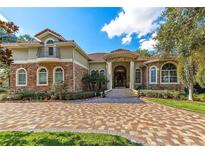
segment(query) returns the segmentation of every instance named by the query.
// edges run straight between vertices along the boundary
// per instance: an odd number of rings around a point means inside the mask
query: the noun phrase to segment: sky
[[[154,48],[153,47],[157,42],[153,39],[156,34],[157,29],[161,23],[159,19],[160,15],[164,8],[125,8],[109,7],[105,8],[99,7],[94,8],[0,8],[0,20],[11,21],[20,27],[20,29],[17,35],[29,34],[32,36],[46,28],[49,28],[60,34],[65,38],[69,40],[75,40],[80,46],[84,50],[88,53],[101,52],[109,52],[113,50],[121,48],[131,50],[133,51],[141,49],[147,49],[153,52]]]

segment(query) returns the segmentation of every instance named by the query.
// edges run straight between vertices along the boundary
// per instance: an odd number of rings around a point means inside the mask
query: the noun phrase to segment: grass
[[[152,102],[153,102],[169,106],[180,109],[182,109],[194,112],[199,113],[205,114],[205,103],[199,102],[195,102],[197,101],[192,102],[187,100],[181,100],[169,99],[153,98],[145,98],[148,100]]]
[[[202,94],[194,94],[194,98],[195,98],[201,101],[205,102],[205,93],[200,93]]]
[[[67,132],[22,132],[14,131],[12,132],[0,132],[0,146],[133,146],[140,145],[142,144],[134,143],[125,138],[119,136],[111,135],[96,133],[87,133]]]

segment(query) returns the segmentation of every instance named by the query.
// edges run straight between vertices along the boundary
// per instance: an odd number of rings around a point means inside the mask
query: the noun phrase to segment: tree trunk
[[[193,101],[193,84],[190,84],[189,89],[189,93],[188,100]]]

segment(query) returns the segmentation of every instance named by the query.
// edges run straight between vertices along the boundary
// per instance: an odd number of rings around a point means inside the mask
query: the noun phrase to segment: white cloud
[[[0,20],[5,22],[9,22],[8,21],[1,13],[0,15]]]
[[[141,43],[139,48],[142,49],[146,49],[150,51],[153,51],[154,49],[155,44],[156,46],[156,40],[154,40],[154,36],[155,38],[157,34],[155,31],[155,34],[154,32],[150,38],[146,40],[147,39],[141,39],[140,42]]]
[[[118,16],[109,23],[104,25],[102,29],[101,30],[102,32],[106,32],[108,36],[110,39],[116,36],[123,36],[125,35],[126,36],[122,38],[122,44],[128,44],[131,42],[132,38],[132,34],[136,34],[138,38],[139,38],[155,31],[158,26],[158,25],[155,21],[157,20],[163,9],[161,8],[129,8],[125,7],[122,12],[119,13]]]
[[[122,44],[129,44],[130,43],[132,39],[131,34],[126,35],[123,39],[122,37]]]

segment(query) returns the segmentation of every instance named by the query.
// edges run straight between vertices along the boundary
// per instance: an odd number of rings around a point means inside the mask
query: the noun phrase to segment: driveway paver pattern
[[[0,131],[9,130],[54,130],[84,130],[102,132],[117,132],[123,136],[127,136],[146,145],[205,145],[205,117],[199,114],[194,113],[160,105],[151,103],[84,103],[70,103],[56,102],[43,103],[0,103]]]

